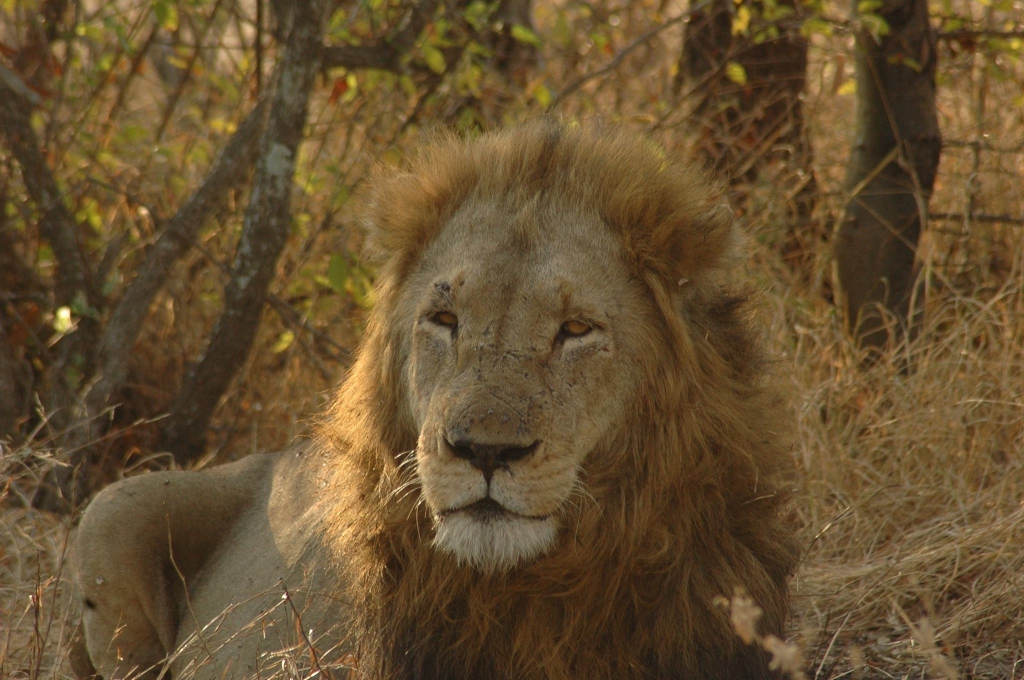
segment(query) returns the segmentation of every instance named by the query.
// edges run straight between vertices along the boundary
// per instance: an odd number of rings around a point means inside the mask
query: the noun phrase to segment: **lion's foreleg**
[[[98,673],[108,680],[153,669],[154,675],[163,661],[173,650],[190,580],[215,550],[231,526],[250,503],[270,465],[268,456],[253,456],[238,463],[202,472],[160,472],[129,478],[107,488],[94,499],[83,516],[77,534],[77,579],[82,598],[85,647]]]

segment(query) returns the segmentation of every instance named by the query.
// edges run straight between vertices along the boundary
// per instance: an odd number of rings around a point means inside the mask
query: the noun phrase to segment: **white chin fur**
[[[538,557],[553,547],[556,535],[556,522],[553,518],[537,519],[518,517],[513,515],[483,519],[475,518],[468,513],[456,512],[437,520],[435,537],[433,542],[435,547],[454,556],[462,563],[467,563],[485,573],[506,571],[521,563]]]

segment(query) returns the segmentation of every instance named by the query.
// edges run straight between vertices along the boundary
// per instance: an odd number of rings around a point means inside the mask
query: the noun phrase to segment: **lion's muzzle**
[[[479,388],[456,392],[460,398],[441,415],[440,422],[425,426],[417,453],[420,482],[435,525],[435,547],[484,572],[503,571],[544,554],[554,545],[559,524],[554,514],[568,494],[572,480],[553,480],[549,473],[549,444],[535,432],[536,420],[529,418],[531,406],[528,400],[491,389]]]
[[[468,439],[459,439],[453,442],[446,438],[444,444],[453,456],[466,460],[475,468],[483,474],[485,481],[489,484],[495,471],[501,469],[509,470],[512,463],[525,460],[534,454],[541,445],[540,439],[526,446],[514,444],[489,444],[481,443]]]

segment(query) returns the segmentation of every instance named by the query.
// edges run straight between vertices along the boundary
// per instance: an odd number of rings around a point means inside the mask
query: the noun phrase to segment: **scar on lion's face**
[[[409,281],[407,293],[415,307],[412,352],[408,370],[412,407],[419,429],[417,468],[422,491],[435,525],[434,546],[484,571],[505,570],[552,550],[559,539],[559,530],[571,520],[572,500],[588,455],[600,446],[605,424],[619,421],[629,389],[622,368],[634,361],[619,332],[639,325],[638,315],[650,306],[619,261],[622,251],[610,234],[601,234],[597,215],[581,213],[573,219],[542,225],[530,239],[523,239],[511,217],[485,205],[455,214],[442,237],[428,249]],[[487,239],[465,238],[483,223],[493,236]],[[590,233],[587,239],[569,238],[582,229]]]

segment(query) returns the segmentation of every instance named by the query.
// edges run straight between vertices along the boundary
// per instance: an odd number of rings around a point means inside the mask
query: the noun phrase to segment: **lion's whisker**
[[[410,478],[401,483],[384,496],[381,501],[382,506],[395,501],[400,502],[420,484],[418,478]]]

